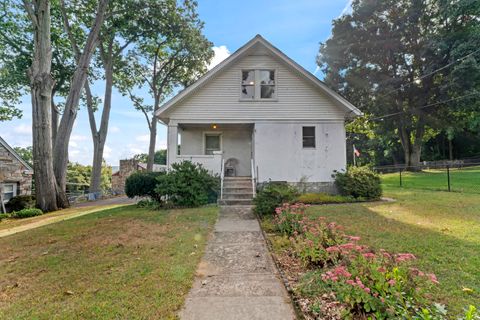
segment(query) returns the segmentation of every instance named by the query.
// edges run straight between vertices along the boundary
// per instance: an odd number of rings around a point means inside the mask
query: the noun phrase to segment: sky
[[[350,9],[351,0],[202,0],[198,0],[199,17],[205,22],[204,34],[214,45],[215,56],[211,62],[210,67],[216,65],[256,35],[260,34],[287,55],[308,70],[321,78],[315,61],[320,42],[324,42],[330,36],[332,20],[342,15]],[[103,157],[109,165],[118,166],[119,160],[129,158],[136,154],[148,152],[149,132],[146,121],[142,113],[134,109],[130,100],[114,90],[112,97],[112,107],[108,134]],[[87,165],[92,163],[93,147],[86,109],[79,110],[69,145],[69,156],[71,161]],[[23,111],[23,118],[0,123],[0,135],[12,146],[26,147],[31,145],[31,110],[30,97],[24,96],[20,107]],[[166,127],[159,124],[156,149],[166,148]],[[103,93],[102,83],[96,83],[93,87],[93,92],[101,97]]]

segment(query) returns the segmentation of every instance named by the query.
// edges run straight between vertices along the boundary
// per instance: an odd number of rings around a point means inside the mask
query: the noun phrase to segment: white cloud
[[[211,61],[207,68],[209,70],[213,68],[225,59],[229,57],[230,56],[230,52],[226,46],[224,45],[220,45],[222,46],[216,46],[212,48],[214,52],[214,56]]]
[[[116,126],[110,126],[108,131],[111,133],[116,133],[120,132],[120,128]]]
[[[79,134],[75,135],[76,134],[72,135],[71,135],[70,139],[70,143],[72,141],[86,141],[88,138],[88,136],[82,135],[77,135]]]
[[[111,148],[107,145],[104,146],[103,158],[105,159],[109,159],[111,157],[112,153],[112,148]]]
[[[19,134],[26,135],[32,135],[32,128],[30,125],[24,124],[20,124],[14,128],[14,132]]]
[[[150,135],[148,134],[144,134],[146,135],[140,135],[135,137],[135,140],[141,142],[149,142],[150,138]]]

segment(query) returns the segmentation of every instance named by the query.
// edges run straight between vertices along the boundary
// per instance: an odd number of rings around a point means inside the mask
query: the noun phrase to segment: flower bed
[[[415,268],[414,263],[417,258],[411,253],[391,253],[384,250],[377,251],[360,243],[360,237],[345,234],[342,227],[333,222],[328,222],[323,218],[312,220],[305,215],[307,204],[284,205],[276,209],[273,219],[265,220],[262,224],[268,233],[277,262],[287,280],[295,301],[307,319],[448,319],[446,307],[431,300],[429,292],[438,282],[435,275]],[[465,319],[479,319],[475,309],[472,305],[465,315]]]

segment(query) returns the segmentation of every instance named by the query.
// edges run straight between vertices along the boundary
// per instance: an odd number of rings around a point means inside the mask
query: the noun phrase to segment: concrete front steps
[[[225,177],[223,185],[223,198],[219,200],[219,205],[252,205],[253,196],[252,177]]]

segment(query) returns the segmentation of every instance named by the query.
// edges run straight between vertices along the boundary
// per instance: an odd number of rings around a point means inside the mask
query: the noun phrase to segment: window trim
[[[206,137],[209,136],[219,136],[219,139],[220,149],[214,151],[223,151],[223,136],[222,132],[216,131],[204,131],[203,134],[203,147],[202,154],[208,156],[213,156],[206,153]]]
[[[305,149],[316,149],[317,143],[316,139],[317,133],[316,126],[312,125],[302,125],[302,148]],[[313,140],[313,146],[305,146],[304,139],[307,137],[311,138],[313,136],[309,135],[310,136],[305,136],[304,132],[304,128],[312,128],[314,129]]]
[[[278,101],[278,72],[276,68],[270,68],[266,67],[264,68],[246,68],[240,70],[239,79],[239,101],[243,102],[262,101]],[[260,71],[273,71],[275,80],[274,89],[274,96],[271,98],[261,98],[261,89],[262,85],[260,83]],[[243,72],[246,71],[254,71],[255,75],[254,94],[254,99],[246,98],[242,98],[242,90]],[[268,85],[271,86],[273,85]]]
[[[17,195],[17,183],[13,182],[9,183],[4,183],[0,184],[2,188],[2,197],[3,195],[3,198],[6,193],[4,189],[4,187],[8,185],[8,186],[12,186],[12,193],[13,193],[12,197],[18,196]],[[4,203],[7,203],[8,201],[9,200],[4,200]]]

